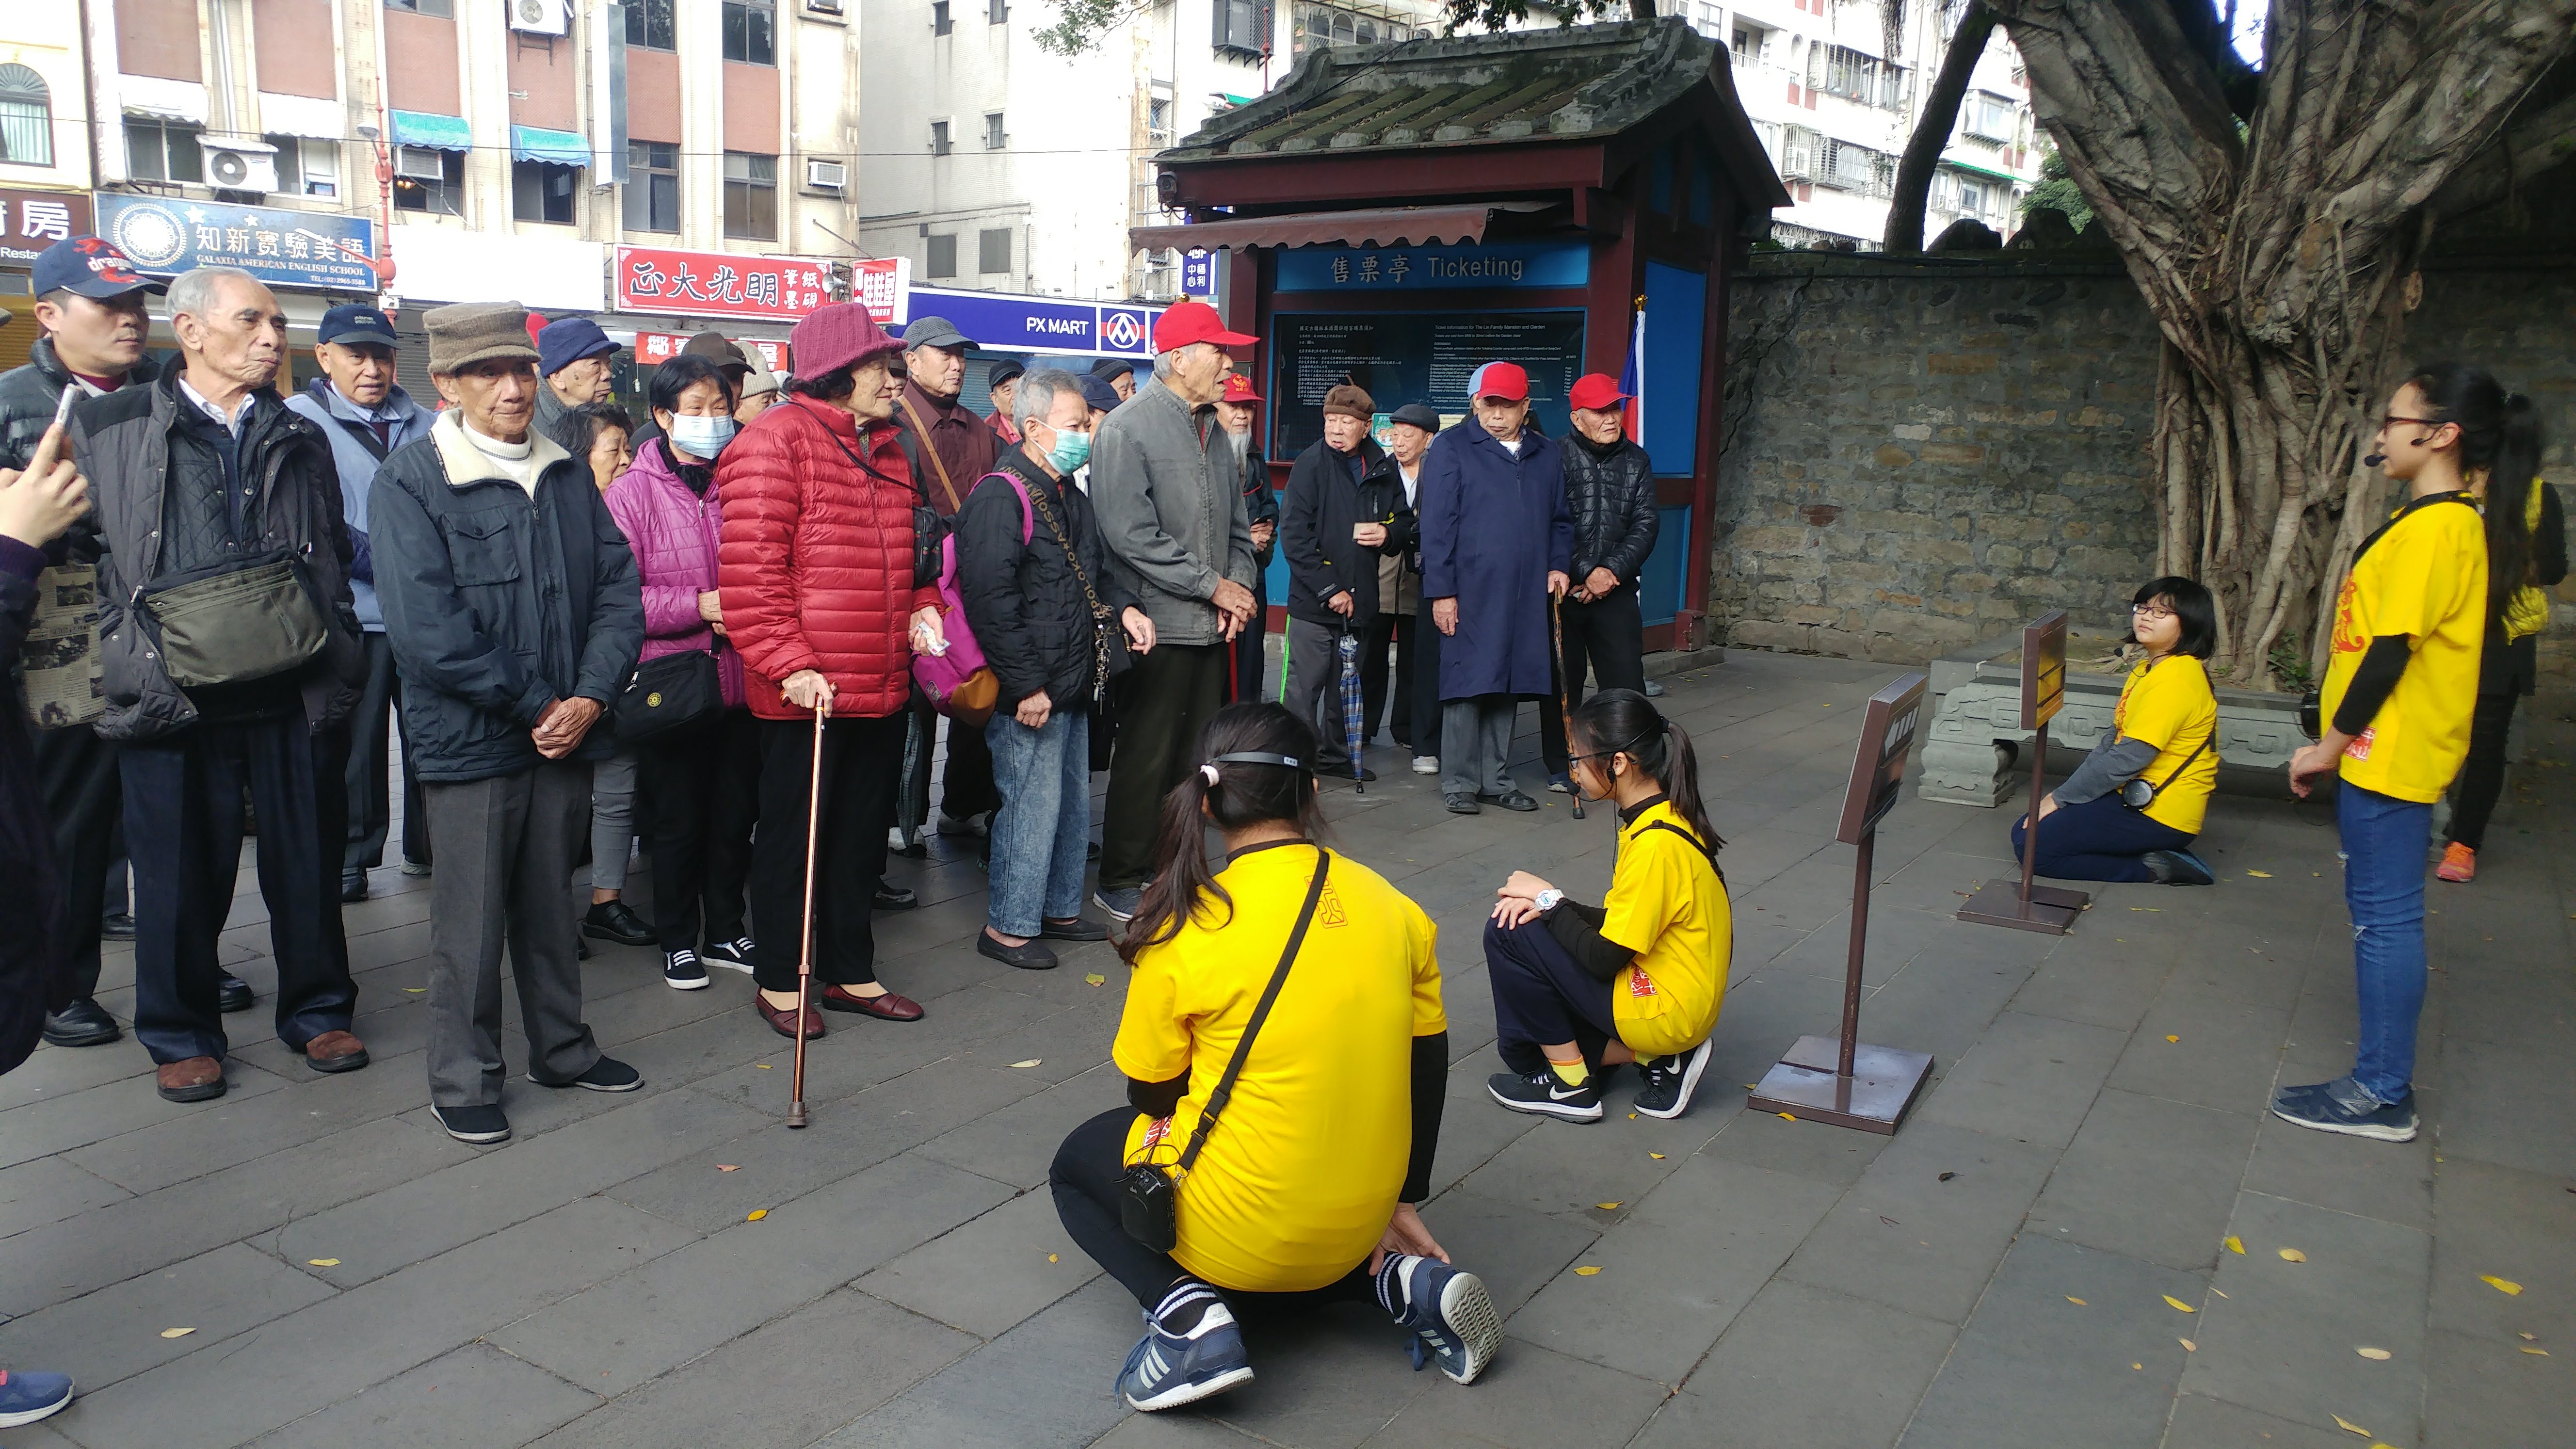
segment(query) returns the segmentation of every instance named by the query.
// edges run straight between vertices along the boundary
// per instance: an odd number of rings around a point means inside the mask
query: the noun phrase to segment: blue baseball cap
[[[1122,402],[1108,380],[1097,373],[1087,373],[1077,379],[1080,392],[1089,406],[1099,411],[1114,411]]]
[[[141,274],[116,246],[95,235],[82,235],[56,242],[37,255],[32,267],[31,289],[38,298],[60,289],[101,301],[122,296],[141,290],[165,294],[167,286]]]
[[[537,335],[540,375],[550,376],[575,362],[617,351],[618,347],[593,320],[583,317],[567,317],[547,323]]]
[[[372,343],[390,348],[398,345],[393,325],[379,309],[361,305],[350,304],[331,307],[318,323],[317,338],[318,343]]]

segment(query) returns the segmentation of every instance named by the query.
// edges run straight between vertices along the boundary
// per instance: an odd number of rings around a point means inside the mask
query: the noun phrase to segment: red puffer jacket
[[[916,587],[912,576],[914,492],[893,424],[871,425],[863,442],[855,417],[838,405],[800,397],[769,408],[727,446],[719,458],[716,488],[723,514],[718,571],[721,606],[732,642],[745,661],[748,702],[757,716],[776,720],[808,717],[786,701],[777,682],[803,669],[821,670],[835,691],[834,714],[883,717],[903,709],[910,695],[912,656],[907,635],[911,611],[937,605],[936,587]],[[870,477],[852,461],[863,455],[882,478]]]

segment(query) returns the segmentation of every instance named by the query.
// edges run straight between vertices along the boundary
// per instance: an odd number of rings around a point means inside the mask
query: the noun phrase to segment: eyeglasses
[[[2153,604],[2133,604],[2133,618],[2148,622],[2158,622],[2175,617],[2175,611],[2169,607]]]
[[[2391,414],[2383,416],[2379,421],[2382,429],[2402,424],[2430,427],[2446,426],[2448,420],[2438,420],[2403,416]]]

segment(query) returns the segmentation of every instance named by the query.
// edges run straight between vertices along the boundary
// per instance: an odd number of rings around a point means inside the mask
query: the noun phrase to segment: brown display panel
[[[2090,900],[2088,892],[2034,884],[2038,804],[2043,796],[2047,725],[2063,704],[2067,623],[2064,612],[2055,610],[2024,627],[2021,654],[2022,727],[2032,731],[2032,774],[2027,806],[2032,821],[2025,831],[2020,880],[2000,878],[1985,883],[1955,914],[1962,921],[2059,935],[2067,934]]]

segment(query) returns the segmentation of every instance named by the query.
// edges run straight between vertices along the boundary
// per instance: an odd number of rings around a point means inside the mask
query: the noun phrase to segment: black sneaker
[[[134,916],[128,911],[105,915],[102,919],[102,935],[105,940],[130,941],[135,940],[137,928]]]
[[[1713,1042],[1705,1041],[1682,1053],[1643,1060],[1637,1064],[1645,1082],[1634,1101],[1635,1110],[1644,1115],[1661,1119],[1678,1118],[1687,1112],[1698,1082],[1713,1051]]]
[[[1096,942],[1109,940],[1108,928],[1100,924],[1078,916],[1067,919],[1042,918],[1042,928],[1040,934],[1043,939],[1076,942]]]
[[[1131,922],[1140,907],[1141,889],[1137,887],[1112,887],[1104,885],[1095,890],[1093,901],[1111,918],[1122,925]]]
[[[122,1037],[121,1029],[113,1018],[91,998],[79,998],[69,1003],[59,1012],[46,1014],[42,1028],[43,1040],[54,1046],[76,1048],[112,1043]]]
[[[2298,1126],[2323,1132],[2401,1143],[2414,1140],[2420,1126],[2411,1088],[2396,1103],[2380,1104],[2348,1077],[2327,1083],[2277,1090],[2269,1107],[2274,1116]]]
[[[696,951],[683,949],[666,953],[665,984],[677,990],[699,990],[707,988],[711,983]]]
[[[219,1012],[234,1013],[249,1010],[256,1000],[249,984],[227,972],[219,977],[218,1000]]]
[[[701,955],[705,963],[747,973],[755,971],[755,943],[750,937],[739,937],[729,941],[710,942]]]
[[[2150,851],[2141,856],[2142,863],[2157,883],[2181,886],[2209,886],[2215,883],[2214,873],[2196,854],[2186,851]]]
[[[976,941],[976,949],[980,955],[1013,967],[1026,970],[1052,970],[1059,964],[1056,954],[1040,940],[1032,939],[1016,947],[998,940],[988,931],[978,931]]]
[[[1450,813],[1465,815],[1476,815],[1482,812],[1475,795],[1462,793],[1444,794],[1444,805]]]
[[[1603,1116],[1597,1079],[1588,1078],[1584,1085],[1569,1087],[1551,1071],[1544,1069],[1525,1075],[1506,1072],[1493,1074],[1488,1080],[1489,1093],[1501,1105],[1512,1111],[1582,1122],[1598,1122]]]
[[[340,898],[343,903],[351,903],[363,901],[368,898],[369,888],[367,876],[363,870],[344,870],[341,880]]]
[[[918,904],[918,896],[912,889],[882,882],[874,894],[872,902],[873,908],[880,911],[900,911],[914,909]]]
[[[511,1135],[511,1129],[503,1109],[497,1105],[474,1105],[448,1108],[433,1107],[433,1114],[441,1127],[453,1138],[470,1144],[485,1145],[506,1141]]]
[[[592,904],[583,920],[582,931],[585,935],[629,946],[652,945],[656,938],[648,923],[623,900],[619,899]]]
[[[638,1071],[625,1063],[603,1056],[587,1071],[572,1079],[560,1082],[537,1082],[543,1086],[559,1089],[577,1087],[599,1092],[620,1093],[638,1090],[643,1084],[643,1079]]]

